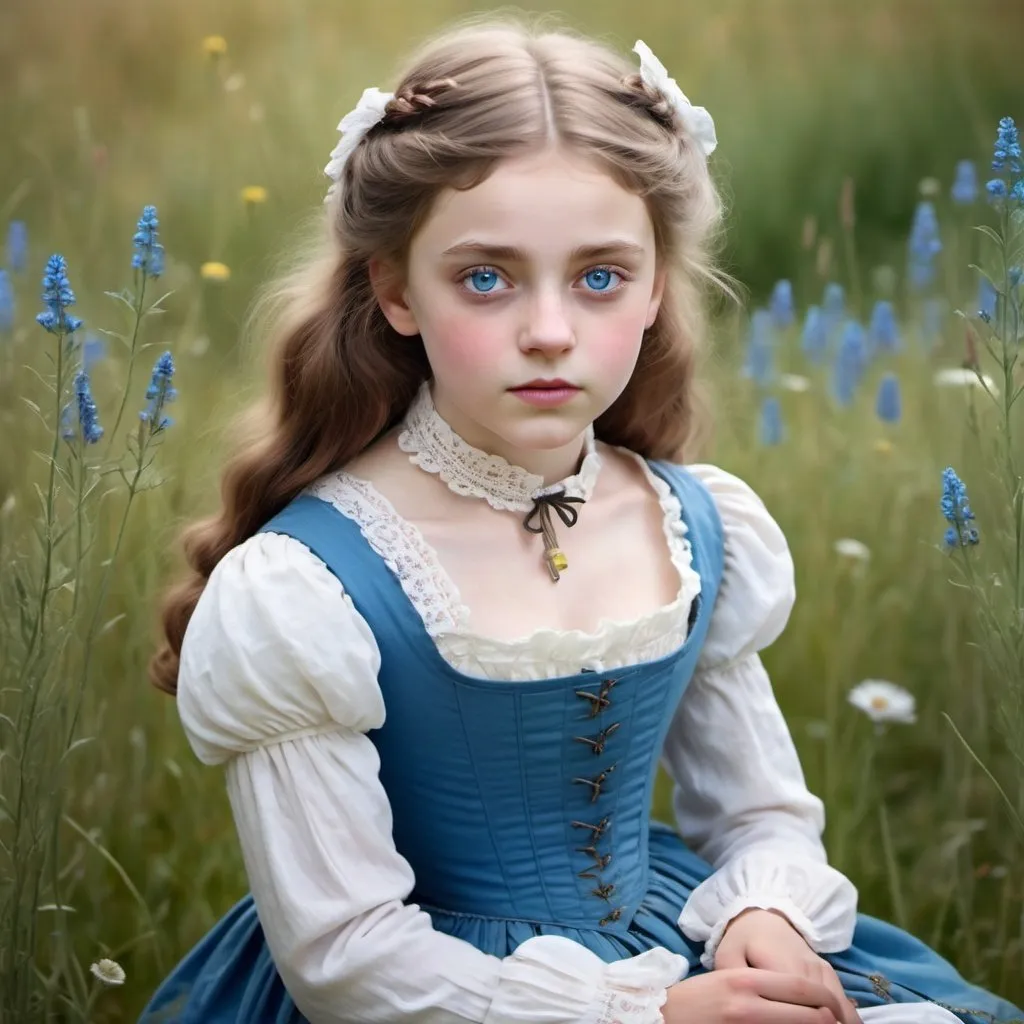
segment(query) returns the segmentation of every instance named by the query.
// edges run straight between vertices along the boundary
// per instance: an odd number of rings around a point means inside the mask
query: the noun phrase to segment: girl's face
[[[471,444],[556,479],[574,469],[565,463],[578,457],[582,433],[624,390],[636,365],[644,329],[654,323],[665,283],[656,258],[654,231],[645,203],[584,157],[561,148],[552,148],[501,163],[483,183],[467,191],[448,190],[439,196],[431,215],[411,244],[406,276],[387,293],[379,265],[370,267],[383,312],[400,333],[421,336],[434,376],[434,401],[439,413]],[[537,380],[563,380],[574,387],[565,397],[516,390]]]

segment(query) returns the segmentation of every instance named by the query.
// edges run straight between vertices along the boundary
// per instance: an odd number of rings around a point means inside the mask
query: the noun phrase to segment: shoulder
[[[383,703],[376,681],[380,655],[372,633],[333,574],[310,550],[292,537],[270,532],[256,534],[229,551],[214,569],[190,619],[182,645],[178,684],[178,707],[183,726],[196,754],[204,761],[212,762],[289,735],[335,724],[365,731],[383,722]]]
[[[786,623],[795,600],[794,567],[788,543],[782,530],[754,489],[738,477],[716,466],[705,464],[691,464],[681,468],[703,485],[714,504],[721,522],[724,552],[723,577],[702,657],[704,666],[735,660],[768,646],[778,637]]]

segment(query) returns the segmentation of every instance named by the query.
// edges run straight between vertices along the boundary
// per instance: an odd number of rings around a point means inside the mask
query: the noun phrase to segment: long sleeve
[[[722,586],[696,673],[673,718],[663,752],[663,761],[674,782],[673,803],[677,825],[688,845],[715,866],[715,873],[694,891],[680,915],[680,927],[689,938],[705,943],[704,966],[711,968],[724,931],[734,917],[753,906],[783,913],[817,953],[839,952],[850,946],[856,919],[857,891],[847,878],[828,865],[823,843],[824,809],[820,800],[808,791],[793,741],[757,652],[772,643],[783,630],[795,598],[792,561],[783,534],[753,491],[738,479],[712,466],[691,467],[712,493],[724,525],[725,563]]]
[[[333,574],[300,543],[280,535],[258,535],[231,551],[214,570],[190,622],[182,651],[178,701],[183,726],[198,757],[208,764],[226,763],[227,786],[250,885],[271,954],[292,999],[311,1024],[401,1024],[661,1024],[665,990],[686,972],[685,960],[660,948],[622,963],[606,964],[580,944],[553,935],[529,939],[505,959],[487,955],[467,943],[434,930],[428,914],[405,902],[414,888],[413,870],[393,845],[391,808],[378,776],[378,755],[366,733],[384,723],[385,708],[376,677],[381,657],[372,633]]]

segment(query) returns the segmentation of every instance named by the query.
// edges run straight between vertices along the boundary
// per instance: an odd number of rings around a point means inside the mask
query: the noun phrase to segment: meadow
[[[700,456],[748,479],[787,532],[797,568],[798,601],[787,631],[764,656],[814,790],[826,800],[830,860],[859,885],[862,910],[898,922],[941,950],[971,979],[1024,1003],[1024,703],[1022,529],[1017,399],[1021,253],[975,227],[1019,234],[1020,224],[985,194],[1000,117],[1024,118],[1020,53],[1024,8],[1007,0],[653,2],[630,16],[610,0],[564,2],[567,20],[628,48],[646,38],[690,97],[714,113],[721,142],[713,163],[730,211],[723,263],[748,291],[745,309],[720,308],[704,367],[715,405],[716,432]],[[367,85],[380,84],[415,39],[479,5],[446,0],[332,4],[326,0],[127,3],[50,1],[0,7],[0,324],[0,1024],[132,1021],[160,978],[247,888],[219,771],[198,764],[180,732],[173,702],[146,683],[160,590],[180,569],[179,528],[217,505],[217,472],[233,418],[262,388],[259,348],[243,329],[255,293],[318,215],[335,124]],[[848,696],[862,680],[887,680],[914,697],[913,721],[873,722],[886,703],[856,709]],[[40,284],[51,253],[62,253],[77,304],[47,303],[56,319],[40,325]],[[966,483],[975,520],[940,507],[947,465]],[[158,209],[162,265],[145,264],[149,225],[136,226],[147,203]],[[92,414],[72,381],[85,361],[102,436],[87,444]],[[84,321],[67,342],[70,315]],[[669,813],[663,785],[655,812]],[[975,265],[992,275],[999,300]]]

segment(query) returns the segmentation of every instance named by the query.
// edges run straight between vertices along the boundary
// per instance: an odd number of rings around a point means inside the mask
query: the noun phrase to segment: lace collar
[[[584,456],[577,474],[545,487],[543,477],[472,446],[457,434],[435,409],[427,380],[421,387],[406,414],[398,441],[401,450],[410,454],[410,461],[424,470],[436,474],[452,491],[465,496],[482,498],[497,510],[528,512],[534,507],[536,498],[564,490],[566,496],[590,500],[601,466],[601,457],[596,448],[593,426],[588,426],[584,440]]]

